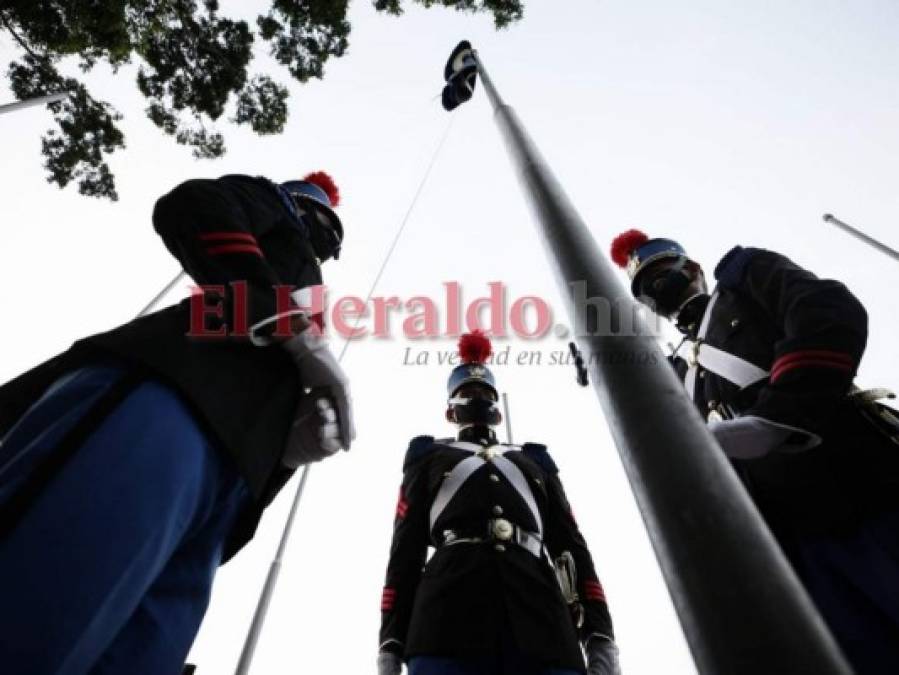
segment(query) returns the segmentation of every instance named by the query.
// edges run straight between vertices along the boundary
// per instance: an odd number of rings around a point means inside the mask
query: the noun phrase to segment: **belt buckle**
[[[495,458],[501,454],[497,447],[499,447],[494,445],[483,448],[477,452],[477,455],[486,461],[491,462]]]
[[[500,518],[493,521],[491,529],[495,538],[501,541],[510,541],[514,533],[514,527],[507,519]]]

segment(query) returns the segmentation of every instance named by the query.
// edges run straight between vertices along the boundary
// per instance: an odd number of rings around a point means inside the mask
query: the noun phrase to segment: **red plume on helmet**
[[[640,230],[630,229],[617,236],[613,241],[611,245],[610,254],[613,261],[620,267],[624,268],[627,266],[629,258],[633,251],[648,241],[649,237]]]
[[[336,184],[330,175],[322,171],[318,171],[307,174],[302,180],[313,184],[324,190],[327,195],[332,207],[338,207],[340,200],[340,192]]]
[[[476,329],[469,333],[465,334],[460,337],[458,345],[460,356],[463,362],[469,364],[481,364],[485,363],[492,353],[492,346],[488,337],[480,329]]]

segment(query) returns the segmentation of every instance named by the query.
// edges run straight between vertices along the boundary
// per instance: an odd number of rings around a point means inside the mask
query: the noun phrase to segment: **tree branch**
[[[0,22],[26,52],[34,58],[42,61],[46,57],[36,54],[24,40],[16,32],[4,14],[0,13]]]

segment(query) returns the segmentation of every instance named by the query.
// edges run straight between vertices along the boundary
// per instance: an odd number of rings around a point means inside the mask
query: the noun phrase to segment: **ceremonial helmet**
[[[342,223],[334,210],[340,203],[340,191],[329,174],[319,171],[306,175],[303,179],[281,183],[280,187],[292,200],[293,204],[300,212],[300,216],[309,228],[310,241],[321,263],[332,257],[338,259],[344,233]]]
[[[492,353],[492,346],[488,337],[479,329],[461,336],[458,345],[462,363],[454,368],[450,375],[447,383],[448,401],[447,420],[461,425],[475,424],[498,425],[502,419],[497,403],[498,395],[493,374],[485,364]],[[461,388],[470,384],[476,384],[493,394],[493,398],[465,397],[457,395]]]
[[[620,267],[625,269],[631,281],[631,289],[634,296],[640,297],[640,290],[641,276],[653,263],[663,259],[673,259],[685,263],[688,259],[685,249],[676,241],[665,238],[651,238],[640,230],[630,229],[617,236],[613,241],[611,247],[611,258]]]

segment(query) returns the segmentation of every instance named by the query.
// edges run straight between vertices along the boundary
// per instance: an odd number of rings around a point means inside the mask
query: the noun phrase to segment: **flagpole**
[[[507,393],[503,392],[502,395],[502,399],[504,411],[507,440],[507,444],[513,444],[513,440],[510,413]]]
[[[899,261],[899,252],[882,243],[857,229],[840,220],[831,214],[827,213],[823,217],[824,222],[832,224],[856,238],[897,261]]]
[[[475,49],[462,56],[455,50],[448,71],[458,62],[463,69],[474,62],[494,111],[494,116],[533,212],[574,327],[586,323],[577,339],[587,357],[596,393],[603,408],[699,672],[703,675],[757,675],[761,673],[848,675],[851,670],[721,450],[712,437],[636,309],[634,302],[604,258],[592,235],[513,110],[502,99]],[[586,298],[605,298],[609,315],[583,318],[574,301],[572,285],[586,292]],[[633,326],[629,333],[620,327]]]
[[[236,669],[235,675],[248,675],[258,642],[280,572],[287,543],[289,539],[299,504],[303,495],[311,466],[307,464],[303,468],[299,484],[295,493],[275,556],[271,562],[269,570],[253,616],[249,630],[242,649]]]
[[[185,276],[185,272],[182,270],[173,277],[164,288],[159,291],[138,314],[136,318],[142,317],[149,313],[160,301],[166,294],[174,288],[181,279]]]
[[[22,109],[61,101],[68,97],[69,93],[57,93],[16,102],[0,105],[0,115]]]

